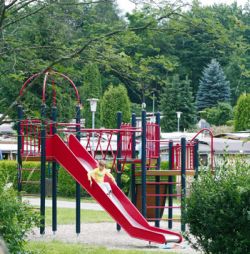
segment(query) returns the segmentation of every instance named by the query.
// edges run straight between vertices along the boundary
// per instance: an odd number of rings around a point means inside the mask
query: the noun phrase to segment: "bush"
[[[237,102],[237,104],[235,108],[234,115],[235,118],[234,125],[236,131],[242,131],[250,129],[250,94],[244,94],[240,96]]]
[[[230,104],[221,102],[215,107],[205,109],[202,113],[202,117],[208,122],[213,125],[219,126],[222,125],[226,124],[228,121],[232,120],[233,116],[233,110]]]
[[[68,197],[75,197],[76,189],[76,183],[72,176],[63,168],[61,167],[59,167],[58,176],[58,188],[57,192],[59,196]],[[81,197],[88,196],[87,192],[82,188],[81,189]]]
[[[70,176],[68,172],[61,167],[59,167],[58,176],[58,190],[57,192],[59,196],[68,197],[75,197],[75,191],[76,187],[75,180]],[[9,182],[13,183],[14,188],[17,188],[17,165],[16,161],[12,161],[2,160],[0,163],[0,179],[4,179],[5,182]],[[33,171],[23,171],[22,177],[24,181],[25,180],[40,181],[40,171]],[[36,194],[40,192],[40,184],[23,184],[22,189],[25,193],[32,194]],[[40,162],[23,162],[23,168],[40,169]],[[51,165],[46,171],[46,178],[51,178]],[[82,196],[87,196],[86,191],[82,190]]]
[[[76,188],[75,180],[71,176],[64,168],[58,166],[58,179],[57,192],[58,196],[67,197],[74,197]],[[17,190],[17,165],[16,161],[10,161],[4,160],[0,162],[0,179],[5,179],[6,182],[11,182]],[[131,180],[130,182],[131,170],[131,164],[126,164],[124,168],[124,172],[122,174],[121,178],[121,182],[122,186],[121,187],[124,193],[128,195],[130,188]],[[22,177],[24,181],[25,180],[40,181],[40,171],[33,171],[23,171]],[[40,184],[23,184],[22,189],[25,193],[32,194],[36,194],[40,192]],[[23,168],[27,168],[40,169],[40,162],[23,162]],[[51,178],[51,164],[46,171],[46,178]],[[161,169],[168,169],[168,162],[161,162]],[[89,195],[84,189],[81,189],[81,196],[84,197]],[[161,177],[162,182],[167,179],[167,177]],[[135,166],[140,170],[141,163]],[[137,178],[137,183],[140,182],[140,178],[141,177]],[[110,168],[112,166],[111,164],[107,166]],[[116,176],[116,174],[113,170],[114,176]],[[151,180],[155,179],[153,176]]]
[[[116,128],[117,126],[117,113],[118,111],[122,112],[122,116],[123,122],[128,122],[130,121],[131,113],[130,111],[131,103],[129,99],[126,87],[120,84],[121,85],[116,86],[110,85],[108,89],[105,91],[102,99],[100,105],[102,113],[101,115],[103,127],[104,126],[107,128]]]
[[[0,182],[0,233],[7,245],[11,253],[16,254],[26,253],[28,253],[24,251],[24,246],[26,242],[25,238],[30,230],[36,225],[38,225],[39,217],[31,208],[28,204],[21,203],[17,198],[17,194],[12,187],[8,187],[9,184],[7,184],[4,182]]]
[[[205,253],[222,254],[226,253],[235,254],[250,253],[250,169],[250,165],[238,162],[234,162],[231,166],[229,162],[224,164],[221,168],[217,169],[215,175],[210,172],[201,173],[196,181],[192,184],[190,197],[186,198],[186,212],[184,218],[185,222],[189,224],[189,231],[185,236],[193,245],[197,249],[201,248]]]

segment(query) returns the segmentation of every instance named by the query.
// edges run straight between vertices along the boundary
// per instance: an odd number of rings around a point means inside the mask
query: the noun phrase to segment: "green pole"
[[[79,183],[77,181],[76,184],[76,234],[79,235],[81,231],[81,188]],[[76,107],[76,136],[79,141],[80,141],[80,107],[78,104]]]
[[[136,167],[135,163],[132,163],[131,168],[131,200],[134,205],[136,205],[136,189],[135,172],[135,167]],[[135,159],[136,157],[136,134],[134,131],[132,134],[132,159]],[[134,129],[136,126],[136,116],[134,112],[132,115],[132,120],[131,124]]]
[[[173,207],[172,209],[173,203],[173,195],[172,197],[173,191],[173,183],[172,185],[173,180],[173,176],[169,176],[168,179],[169,184],[168,185],[168,195],[169,193],[168,202],[168,228],[171,229],[172,229],[173,223],[172,218],[173,220]],[[172,153],[173,155],[173,142],[171,139],[169,142],[169,170],[172,170],[173,168]]]
[[[142,194],[142,212],[141,210],[142,215],[146,218],[146,205],[147,207],[146,200],[146,112],[144,109],[142,112],[142,126],[141,145],[141,170]]]
[[[186,188],[186,140],[185,138],[181,138],[181,231],[184,232],[185,232],[186,226],[184,222],[183,223],[183,218],[185,206]]]
[[[46,108],[45,104],[42,104],[41,109],[41,121],[42,119],[41,126],[41,166],[40,185],[40,217],[41,215],[40,224],[40,234],[44,234],[45,232],[45,199],[46,189],[45,185],[46,165],[46,125],[45,121],[46,115]]]
[[[18,192],[21,192],[22,188],[22,158],[21,154],[22,144],[21,124],[21,120],[23,119],[23,110],[21,105],[18,105],[18,124],[17,122],[18,139],[17,159],[18,163]]]
[[[197,139],[195,139],[194,150],[194,162],[195,178],[199,177],[198,176],[199,164],[199,140]]]
[[[120,131],[117,136],[117,172],[116,181],[119,188],[121,188],[121,177],[122,171],[121,173],[122,167],[121,163],[119,159],[120,159],[122,154],[121,145],[121,138]],[[117,112],[117,129],[121,129],[122,119],[122,112]],[[118,232],[119,231],[121,230],[121,227],[118,223],[116,228]]]
[[[57,230],[57,172],[57,165],[56,161],[53,161],[52,164],[52,230],[54,234]],[[52,133],[53,135],[56,134],[57,130],[56,129],[57,113],[57,109],[54,105],[52,108],[52,119],[53,123],[52,128]]]
[[[157,208],[155,210],[156,218],[155,225],[156,227],[160,227],[160,207],[159,209],[160,203],[160,195],[159,197],[160,191],[160,184],[159,186],[160,180],[160,176],[156,176],[155,178],[156,182],[157,183],[155,187],[156,195],[156,204]],[[161,161],[160,156],[160,140],[156,144],[157,147],[158,145],[159,157],[157,159],[157,165],[156,169],[159,170],[160,170],[160,165]],[[159,111],[156,115],[156,124],[159,126],[160,126],[160,115]],[[160,128],[159,128],[159,132],[158,135],[160,139],[160,137]]]

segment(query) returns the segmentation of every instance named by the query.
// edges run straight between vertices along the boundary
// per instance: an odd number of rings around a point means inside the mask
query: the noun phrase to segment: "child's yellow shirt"
[[[105,175],[106,175],[112,179],[114,182],[115,180],[112,174],[111,174],[109,169],[105,169],[102,171],[101,172],[99,168],[96,168],[94,169],[93,170],[88,172],[88,176],[93,178],[97,183],[101,183],[105,181],[104,180]]]

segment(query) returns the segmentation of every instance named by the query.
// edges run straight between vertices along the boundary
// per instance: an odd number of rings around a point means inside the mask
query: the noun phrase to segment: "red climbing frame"
[[[194,170],[194,151],[195,143],[194,141],[192,142],[188,142],[186,145],[186,170]],[[181,145],[178,143],[177,143],[173,145],[172,156],[173,169],[177,170],[181,170]]]
[[[131,126],[131,124],[122,124],[120,129],[90,129],[80,128],[81,136],[81,143],[92,156],[97,159],[112,159],[112,168],[116,167],[117,153],[118,149],[121,149],[122,172],[123,171],[125,164],[132,159],[132,137],[135,132],[139,132],[142,130]],[[33,119],[31,120],[22,120],[21,123],[22,147],[21,153],[23,157],[37,157],[41,156],[40,145],[41,140],[40,135],[42,121],[38,119]],[[160,154],[160,148],[159,125],[152,123],[147,123],[147,127],[146,136],[147,140],[146,147],[146,155],[148,160],[157,159]],[[80,124],[72,123],[56,123],[57,133],[65,137],[76,133],[76,127]],[[53,122],[46,122],[47,136],[52,135]],[[120,142],[117,144],[117,134],[120,133]],[[136,160],[140,163],[140,157]]]
[[[146,155],[147,159],[155,159],[159,158],[160,154],[160,136],[159,125],[154,123],[147,123],[146,128],[146,141],[147,139],[146,148],[147,150]]]
[[[22,147],[21,152],[22,156],[27,157],[35,157],[40,156],[40,136],[41,124],[41,120],[37,119],[33,119],[31,120],[22,120],[21,123],[21,127],[22,143]]]

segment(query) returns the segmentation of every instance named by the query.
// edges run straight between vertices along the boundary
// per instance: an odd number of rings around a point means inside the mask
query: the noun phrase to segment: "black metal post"
[[[185,206],[186,188],[186,140],[185,138],[181,138],[181,231],[184,232],[185,232],[186,226],[184,222],[183,221],[183,217]]]
[[[57,172],[57,165],[56,161],[53,161],[52,164],[52,230],[54,234],[57,230]],[[52,108],[52,119],[53,123],[52,128],[52,133],[53,135],[56,134],[57,130],[56,129],[57,113],[57,109],[54,105]]]
[[[156,219],[155,224],[156,227],[160,227],[160,195],[159,197],[160,191],[160,187],[161,187],[159,183],[160,183],[160,176],[156,176],[155,179],[156,183],[157,183],[155,187],[156,195],[156,204],[157,208],[155,210]],[[157,159],[157,165],[156,169],[159,170],[160,170],[161,159],[160,156],[160,140],[156,143],[157,148],[159,152],[159,157]],[[160,127],[160,114],[161,113],[157,112],[156,117],[156,124]],[[160,128],[159,129],[159,134],[158,132],[159,140],[160,138]]]
[[[169,176],[168,177],[168,183],[169,181],[168,188],[168,195],[169,193],[168,202],[168,228],[171,229],[172,229],[173,225],[173,195],[172,197],[173,191],[173,176],[171,175]],[[169,142],[169,160],[168,158],[169,164],[169,170],[172,170],[173,168],[173,163],[172,159],[173,151],[173,142],[171,139]]]
[[[121,145],[121,138],[120,131],[117,136],[117,172],[116,181],[119,188],[121,188],[121,177],[122,171],[121,173],[122,167],[121,163],[119,159],[120,159],[122,154]],[[117,112],[117,129],[119,129],[121,128],[122,120],[122,112]],[[118,232],[119,231],[121,230],[121,226],[118,224],[117,224],[116,228]]]
[[[146,218],[146,207],[147,209],[146,198],[147,193],[146,190],[146,111],[144,110],[143,109],[141,117],[142,122],[142,126],[141,145],[141,179],[142,197],[142,212],[141,210],[142,215]]]
[[[44,234],[45,232],[45,199],[46,189],[45,185],[46,169],[46,124],[45,120],[46,116],[46,108],[45,104],[42,104],[41,109],[41,118],[42,122],[41,123],[41,166],[40,185],[40,217],[41,215],[40,224],[40,234]]]
[[[194,162],[195,178],[199,177],[198,176],[199,164],[199,151],[198,153],[199,149],[199,140],[197,139],[195,139],[194,150]]]
[[[76,233],[77,235],[80,234],[81,230],[81,188],[79,183],[77,181],[76,183]],[[80,117],[81,119],[80,110],[80,105],[77,105],[76,108],[76,136],[79,141],[80,141]]]
[[[131,188],[130,186],[131,192],[131,200],[134,205],[136,204],[136,189],[135,172],[135,167],[136,167],[135,163],[132,163],[131,168]],[[135,159],[136,157],[136,134],[133,130],[132,137],[132,159]],[[131,124],[134,129],[136,126],[136,116],[134,112],[132,115],[132,119]]]
[[[22,188],[22,158],[21,154],[22,146],[22,139],[21,126],[21,122],[23,118],[23,110],[21,105],[18,105],[18,121],[17,125],[18,139],[17,159],[18,163],[18,192],[21,192]]]

